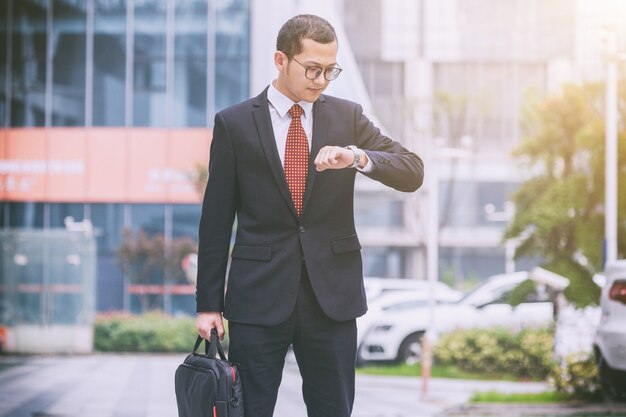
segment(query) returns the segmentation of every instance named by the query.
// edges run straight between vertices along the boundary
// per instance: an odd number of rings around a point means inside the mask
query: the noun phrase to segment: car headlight
[[[393,326],[388,324],[386,325],[378,325],[373,328],[373,331],[376,332],[387,332],[391,330]]]

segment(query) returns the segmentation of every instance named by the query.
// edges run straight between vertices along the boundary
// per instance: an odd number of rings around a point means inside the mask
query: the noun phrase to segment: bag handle
[[[205,343],[205,354],[210,358],[216,358],[218,352],[220,357],[223,360],[227,360],[222,346],[218,336],[217,331],[214,327],[211,331],[210,341],[202,338],[202,336],[198,335],[192,353],[195,354],[204,339]]]

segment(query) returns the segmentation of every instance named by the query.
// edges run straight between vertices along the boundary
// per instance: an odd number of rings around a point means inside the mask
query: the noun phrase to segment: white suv
[[[601,318],[598,326],[594,343],[594,352],[596,356],[601,382],[606,394],[616,400],[626,400],[626,260],[621,260],[607,266],[605,273],[606,282],[603,286],[600,300]]]

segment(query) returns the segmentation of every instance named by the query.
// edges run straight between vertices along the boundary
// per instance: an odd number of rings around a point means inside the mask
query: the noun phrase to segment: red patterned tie
[[[308,142],[305,131],[301,123],[301,115],[305,112],[298,104],[294,104],[288,112],[292,119],[288,130],[286,143],[284,167],[285,175],[298,216],[301,216],[304,191],[305,191],[309,155]]]

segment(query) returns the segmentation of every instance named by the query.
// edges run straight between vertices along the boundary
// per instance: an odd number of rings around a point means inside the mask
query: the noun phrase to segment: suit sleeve
[[[365,151],[373,165],[372,171],[362,173],[371,178],[399,191],[408,192],[416,191],[423,184],[424,168],[422,159],[414,153],[405,148],[397,142],[382,134],[363,113],[361,106],[357,104],[354,119],[357,146]]]
[[[211,146],[207,185],[204,195],[199,230],[198,270],[196,294],[197,312],[214,311],[223,311],[224,303],[224,293],[230,242],[237,204],[238,189],[234,154],[226,123],[222,115],[218,113],[215,118],[214,132]]]

